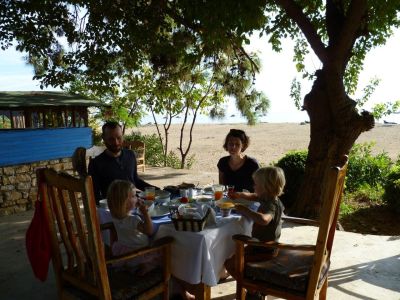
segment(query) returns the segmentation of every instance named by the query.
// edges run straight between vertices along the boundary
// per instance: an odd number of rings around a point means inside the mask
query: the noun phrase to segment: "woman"
[[[219,170],[219,183],[225,185],[234,185],[235,190],[240,192],[244,189],[250,192],[254,192],[252,175],[259,167],[257,160],[242,153],[249,147],[249,138],[243,130],[231,129],[227,135],[223,146],[226,151],[228,151],[229,155],[221,158],[218,163],[217,166]]]

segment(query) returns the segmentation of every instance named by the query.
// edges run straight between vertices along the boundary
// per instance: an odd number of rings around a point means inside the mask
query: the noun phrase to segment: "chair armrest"
[[[319,221],[315,220],[302,218],[287,216],[288,215],[283,215],[282,218],[283,221],[294,223],[302,224],[306,225],[319,226]]]
[[[145,247],[135,250],[126,253],[121,255],[116,256],[112,256],[112,257],[106,260],[106,264],[112,264],[118,262],[127,260],[150,253],[159,251],[164,250],[170,247],[174,239],[171,237],[163,237],[153,242],[151,246]]]
[[[173,242],[174,240],[174,238],[170,236],[167,236],[163,237],[153,241],[151,244],[151,247],[161,247],[167,244],[169,244]]]
[[[255,238],[250,237],[245,235],[234,235],[232,238],[234,241],[245,245],[249,245],[253,246],[269,248],[285,249],[290,250],[315,250],[315,245],[305,245],[287,244],[279,243],[272,241],[266,242],[262,242]]]
[[[100,229],[101,231],[108,230],[115,230],[115,228],[113,222],[109,222],[101,224],[100,225]]]
[[[241,234],[236,234],[232,236],[232,238],[234,241],[238,241],[242,242],[246,244],[250,242],[259,242],[259,240],[250,236],[245,235]]]

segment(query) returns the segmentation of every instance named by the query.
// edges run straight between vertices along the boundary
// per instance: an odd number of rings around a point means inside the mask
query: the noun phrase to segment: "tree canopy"
[[[242,46],[249,42],[249,35],[256,31],[266,36],[275,51],[280,51],[284,37],[295,41],[294,58],[298,71],[315,82],[312,89],[305,97],[302,106],[310,116],[310,141],[303,192],[294,211],[298,214],[318,214],[320,187],[320,181],[328,167],[335,164],[348,154],[357,137],[374,126],[373,116],[367,112],[357,112],[356,101],[347,96],[357,87],[357,75],[361,72],[364,55],[373,47],[383,45],[392,32],[392,28],[399,26],[400,0],[277,0],[273,1],[261,0],[234,1],[228,0],[167,0],[69,1],[50,0],[46,1],[2,1],[0,5],[0,46],[4,49],[15,43],[18,50],[28,52],[30,61],[36,66],[36,77],[45,85],[64,85],[81,75],[98,86],[118,85],[118,79],[133,72],[146,62],[157,72],[172,72],[179,63],[190,66],[206,63],[217,65],[222,53],[232,52],[231,69],[240,72],[244,64],[249,63],[255,71],[258,67]],[[315,73],[310,73],[304,64],[304,58],[310,50],[314,52],[323,65]]]

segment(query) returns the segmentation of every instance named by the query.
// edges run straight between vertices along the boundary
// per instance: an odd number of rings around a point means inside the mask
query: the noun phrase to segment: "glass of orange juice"
[[[154,201],[155,199],[155,187],[145,187],[145,199],[148,200]]]
[[[215,200],[219,200],[222,199],[223,195],[224,187],[223,185],[213,185],[214,196]]]

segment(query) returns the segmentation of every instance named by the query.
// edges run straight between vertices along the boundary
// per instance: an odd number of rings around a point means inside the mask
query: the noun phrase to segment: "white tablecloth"
[[[178,278],[192,284],[203,283],[210,286],[217,286],[220,272],[222,271],[225,260],[231,256],[235,250],[235,246],[231,235],[238,234],[251,234],[252,222],[245,218],[237,215],[232,215],[225,218],[217,217],[217,225],[207,228],[200,232],[196,232],[176,231],[169,217],[164,217],[153,221],[156,231],[154,239],[169,236],[174,237],[171,254],[171,262],[172,274]],[[111,216],[108,209],[98,208],[97,210],[100,223],[111,222]],[[109,232],[103,232],[103,241],[109,245]]]
[[[172,274],[178,278],[192,284],[203,283],[210,286],[215,286],[218,284],[219,276],[224,264],[225,260],[231,256],[235,250],[235,246],[231,235],[238,234],[250,234],[252,223],[246,219],[236,216],[229,216],[231,217],[219,219],[216,227],[211,228],[207,228],[200,232],[196,232],[176,231],[173,224],[164,224],[160,226],[154,238],[160,238],[166,236],[171,236],[175,239],[172,245],[171,257],[172,265]]]

